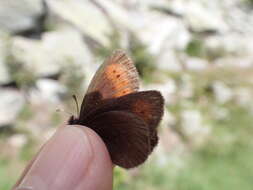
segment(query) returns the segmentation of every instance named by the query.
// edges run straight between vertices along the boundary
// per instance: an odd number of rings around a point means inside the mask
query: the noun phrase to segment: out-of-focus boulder
[[[68,0],[46,0],[48,6],[51,13],[64,21],[66,21],[80,30],[82,33],[98,42],[99,43],[105,46],[109,46],[110,42],[108,36],[112,34],[112,27],[103,11],[91,1],[75,0],[76,1]]]
[[[44,13],[43,0],[0,0],[0,30],[6,31],[12,33],[14,33],[27,30],[32,28],[36,26],[37,19]]]
[[[92,56],[90,51],[86,45],[83,41],[82,36],[79,32],[74,29],[66,28],[60,30],[44,33],[41,40],[35,40],[22,37],[14,37],[13,39],[12,52],[13,62],[22,63],[26,70],[31,71],[36,77],[52,75],[59,73],[65,67],[73,65],[78,65],[82,71],[84,71],[92,69]]]

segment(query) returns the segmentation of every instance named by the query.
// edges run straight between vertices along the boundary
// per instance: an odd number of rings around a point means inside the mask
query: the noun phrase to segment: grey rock
[[[232,100],[234,94],[233,93],[232,89],[230,89],[227,85],[220,81],[215,81],[212,85],[213,87],[215,98],[218,103],[223,104],[229,102],[231,100]]]
[[[156,13],[142,12],[134,21],[138,23],[138,27],[136,29],[136,34],[141,41],[146,44],[150,52],[154,55],[158,55],[162,51],[166,53],[168,49],[181,50],[185,49],[191,38],[191,36],[187,29],[182,20],[169,16],[160,13]]]
[[[73,29],[68,28],[60,29],[62,30],[44,33],[41,40],[35,40],[29,39],[22,37],[14,37],[13,41],[12,52],[13,57],[15,61],[23,64],[26,69],[32,72],[36,76],[46,76],[55,74],[59,73],[62,68],[74,65],[78,65],[82,71],[91,70],[89,69],[93,68],[88,66],[92,64],[92,58],[91,53],[82,39],[82,35],[77,31]]]
[[[182,71],[183,67],[182,62],[181,64],[179,56],[175,51],[167,49],[160,52],[160,55],[157,56],[157,60],[156,64],[157,68],[162,70],[165,71],[179,72]]]
[[[0,126],[8,125],[13,124],[23,106],[25,102],[25,100],[22,94],[17,90],[2,88],[0,90],[0,100],[1,98],[0,105]]]
[[[145,90],[150,90],[155,89],[161,92],[161,93],[164,97],[166,102],[166,104],[173,104],[175,100],[175,95],[177,88],[175,81],[173,79],[167,78],[166,82],[157,84],[151,84],[144,87]]]
[[[224,0],[219,2],[222,4],[222,10],[226,20],[232,30],[237,32],[241,34],[247,34],[251,35],[253,32],[253,26],[252,28],[253,22],[253,12],[251,8],[249,6],[247,9],[245,5],[250,1],[234,0]]]
[[[8,139],[8,144],[10,144],[13,148],[17,148],[17,149],[21,148],[26,144],[28,140],[26,135],[22,134],[16,134],[12,136]]]
[[[183,74],[181,78],[180,84],[178,86],[178,94],[180,98],[191,98],[194,94],[194,83],[190,75],[184,74]]]
[[[206,38],[204,42],[207,51],[212,52],[216,52],[216,54],[220,54],[221,57],[228,56],[235,56],[233,55],[240,56],[248,56],[252,55],[253,51],[253,38],[250,33],[250,35],[244,35],[236,33],[228,33],[230,34],[215,36],[211,36]]]
[[[174,14],[184,16],[186,14],[187,4],[186,6],[186,1],[184,0],[178,0],[176,1],[171,1],[168,6],[169,6],[169,10],[171,10]]]
[[[210,133],[210,127],[203,122],[203,117],[200,111],[198,110],[190,109],[188,110],[184,110],[181,114],[181,132],[190,140],[193,145],[198,146],[202,145],[205,142],[206,138]]]
[[[217,1],[206,1],[199,0],[195,1],[189,1],[185,3],[186,9],[185,17],[186,21],[193,30],[197,32],[206,31],[216,31],[222,33],[224,33],[229,30],[229,28],[226,22],[224,21],[223,14],[220,3]]]
[[[0,0],[0,30],[3,30],[8,32],[13,33],[30,29],[34,27],[35,27],[37,18],[41,15],[42,15],[44,10],[43,5],[43,0],[9,0],[8,1],[4,0]]]
[[[165,108],[163,118],[161,122],[161,126],[167,127],[171,127],[172,129],[173,125],[174,127],[177,121],[176,117],[170,112],[166,109]]]
[[[60,103],[61,99],[62,96],[67,92],[67,88],[58,82],[54,80],[48,79],[41,79],[37,81],[36,82],[36,86],[37,88],[30,93],[33,100],[33,102],[37,102],[42,101],[53,103]]]
[[[63,0],[46,0],[46,1],[51,12],[57,17],[58,17],[64,21],[66,21],[73,25],[77,28],[84,34],[88,36],[104,46],[109,46],[110,42],[108,36],[113,33],[112,32],[112,28],[105,14],[103,14],[103,11],[90,1],[76,0],[75,1],[69,0],[61,1]]]
[[[121,28],[124,28],[134,32],[135,29],[134,14],[136,14],[130,11],[129,11],[119,4],[114,1],[106,0],[98,0],[94,1],[100,6],[98,7],[102,7],[103,9],[109,17],[109,18],[114,21],[112,22]]]
[[[238,68],[249,69],[253,67],[253,56],[242,56],[244,57],[238,56],[229,56],[227,57],[223,57],[218,59],[214,62],[214,66],[215,65],[219,67],[236,68]]]
[[[208,68],[209,64],[207,60],[195,57],[190,57],[186,58],[186,59],[184,63],[184,65],[187,70],[196,71],[202,71]]]
[[[212,118],[218,120],[227,120],[229,117],[229,110],[226,108],[219,106],[218,106],[214,104],[214,105],[210,107],[210,111],[211,115]]]

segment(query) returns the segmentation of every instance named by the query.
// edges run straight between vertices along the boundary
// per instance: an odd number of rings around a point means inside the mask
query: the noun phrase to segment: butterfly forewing
[[[113,53],[100,67],[94,76],[89,86],[83,102],[81,106],[81,115],[83,111],[84,112],[90,111],[92,107],[93,107],[101,102],[101,100],[115,98],[138,91],[139,87],[139,80],[137,71],[132,60],[122,51],[118,50]]]

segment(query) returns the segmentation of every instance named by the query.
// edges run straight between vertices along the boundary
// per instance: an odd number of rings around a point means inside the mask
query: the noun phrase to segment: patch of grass
[[[128,178],[128,176],[125,170],[118,167],[115,167],[114,172],[113,188],[114,189],[122,189],[120,188],[124,185],[122,184],[125,184]]]
[[[186,51],[187,54],[194,57],[203,57],[205,56],[204,45],[203,41],[202,41],[199,39],[195,38],[191,40],[187,46],[185,51]]]
[[[15,179],[16,181],[16,176],[11,175],[9,171],[9,164],[7,160],[3,159],[1,159],[0,162],[0,189],[3,190],[7,190],[11,189],[11,187],[13,186]]]

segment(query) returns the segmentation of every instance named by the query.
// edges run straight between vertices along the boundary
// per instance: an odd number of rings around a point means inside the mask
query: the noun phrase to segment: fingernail
[[[83,130],[77,127],[67,126],[59,130],[45,146],[42,150],[25,176],[19,185],[16,189],[47,190],[53,190],[57,189],[66,190],[73,189],[74,186],[78,186],[78,184],[85,175],[86,174],[93,157],[93,151],[87,135]]]

